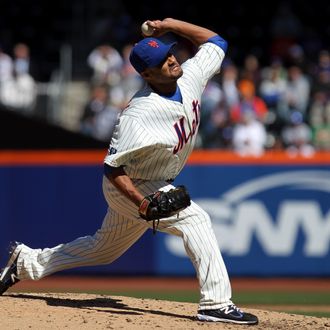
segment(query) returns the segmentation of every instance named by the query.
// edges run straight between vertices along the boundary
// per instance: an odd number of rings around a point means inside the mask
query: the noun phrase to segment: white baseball
[[[147,24],[147,22],[144,22],[141,26],[141,30],[143,34],[143,35],[147,36],[151,36],[153,34],[154,30],[154,29]]]

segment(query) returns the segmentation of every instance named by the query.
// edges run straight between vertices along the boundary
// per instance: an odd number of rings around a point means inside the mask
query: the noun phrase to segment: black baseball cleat
[[[9,260],[6,266],[2,271],[0,275],[0,295],[2,295],[6,290],[7,292],[8,288],[19,282],[19,280],[17,276],[17,260],[20,253],[21,252],[20,243],[16,242],[11,245],[10,249]]]
[[[223,322],[239,324],[246,325],[254,325],[258,324],[258,319],[255,315],[241,311],[236,305],[232,304],[218,309],[206,310],[199,310],[197,316],[198,320],[202,321],[217,322]]]

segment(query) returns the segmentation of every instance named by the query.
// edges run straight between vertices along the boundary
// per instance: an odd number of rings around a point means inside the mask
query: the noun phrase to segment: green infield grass
[[[330,291],[305,291],[307,292],[299,291],[235,291],[233,294],[232,300],[239,306],[283,312],[293,314],[300,314],[309,316],[324,317],[330,318]],[[99,294],[113,296],[128,296],[138,298],[165,300],[183,302],[198,303],[199,299],[199,295],[197,290],[184,289],[180,290],[164,290],[158,289],[138,290],[117,288],[119,289],[102,290],[86,289],[75,289],[65,290],[65,292],[80,293]],[[59,288],[52,290],[48,287],[47,292],[64,292]],[[28,292],[40,292],[40,289],[33,289]]]
[[[233,293],[233,301],[239,306],[245,306],[253,308],[258,305],[259,310],[263,308],[269,310],[275,310],[280,312],[330,318],[330,292],[283,292],[279,291],[273,292],[264,291],[250,292],[245,291]],[[148,290],[141,291],[135,290],[113,290],[109,291],[94,291],[88,293],[94,293],[112,295],[136,297],[137,298],[146,298],[164,300],[185,302],[198,303],[199,297],[198,292],[189,290],[164,291]],[[323,307],[325,306],[328,311],[318,311],[317,306]]]

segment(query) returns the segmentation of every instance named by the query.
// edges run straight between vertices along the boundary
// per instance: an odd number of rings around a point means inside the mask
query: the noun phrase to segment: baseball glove
[[[139,213],[142,218],[148,221],[159,220],[159,219],[169,217],[180,212],[180,211],[184,209],[191,204],[190,196],[185,186],[178,186],[175,188],[173,188],[166,192],[162,191],[158,191],[145,197],[142,201],[139,208]]]

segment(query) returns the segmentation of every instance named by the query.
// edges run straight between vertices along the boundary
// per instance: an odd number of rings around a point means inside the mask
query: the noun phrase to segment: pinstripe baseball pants
[[[76,267],[109,264],[118,258],[144,234],[147,229],[153,225],[138,217],[136,206],[128,200],[104,177],[103,182],[103,191],[109,207],[101,227],[93,236],[80,237],[73,241],[50,248],[38,249],[32,249],[23,244],[18,261],[18,277],[22,280],[30,279],[37,280],[54,273],[67,269],[71,269]],[[163,232],[181,237],[187,254],[194,265],[200,286],[200,300],[199,309],[215,309],[226,305],[231,302],[231,287],[226,268],[221,255],[217,241],[212,228],[209,216],[193,201],[190,206],[173,217],[160,220],[158,230]],[[136,181],[135,184],[142,194],[146,195],[158,190],[168,190],[174,186],[162,181]]]

